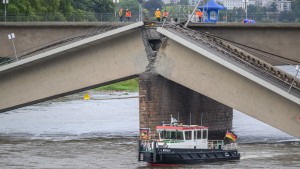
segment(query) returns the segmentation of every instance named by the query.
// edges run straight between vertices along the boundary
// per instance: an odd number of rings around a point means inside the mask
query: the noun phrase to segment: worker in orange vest
[[[160,22],[161,13],[159,9],[158,7],[155,13],[155,16],[158,22]]]
[[[130,21],[132,15],[130,10],[128,9],[127,8],[125,16],[127,21]]]
[[[166,20],[169,14],[166,9],[165,11],[164,9],[163,16],[163,21]]]
[[[199,21],[200,23],[202,21],[203,13],[198,9],[197,9],[196,14],[197,17],[198,15]]]

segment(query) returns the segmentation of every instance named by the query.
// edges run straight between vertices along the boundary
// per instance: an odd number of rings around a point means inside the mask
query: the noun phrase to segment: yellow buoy
[[[84,96],[84,100],[90,100],[90,97],[88,93],[87,92]]]

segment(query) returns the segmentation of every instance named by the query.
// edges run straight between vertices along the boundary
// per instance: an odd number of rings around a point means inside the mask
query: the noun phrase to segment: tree
[[[124,9],[130,9],[132,13],[132,15],[137,14],[138,14],[139,10],[139,2],[136,0],[123,0],[122,2],[121,0],[119,6],[123,8]]]
[[[294,18],[299,21],[300,19],[300,1],[298,0],[292,0],[291,3],[291,10],[292,14],[296,17]]]
[[[110,21],[108,20],[115,18],[113,17],[114,15],[115,5],[112,0],[73,0],[73,5],[75,10],[76,9],[80,13],[84,13],[86,18],[89,20],[94,20],[96,16],[96,19],[102,21]]]
[[[90,20],[96,20],[95,13],[109,13],[111,16],[114,11],[115,5],[112,0],[11,0],[7,8],[7,16],[9,21],[25,21],[29,20],[34,21],[42,21],[46,20],[51,21],[55,21],[74,20],[75,18],[81,20],[87,17],[85,13],[90,13]],[[4,13],[4,5],[0,5],[0,13],[3,15]],[[4,20],[3,16],[0,17]]]
[[[248,17],[252,19],[253,19],[258,22],[258,21],[262,21],[265,18],[266,14],[266,8],[264,7],[257,6],[253,5],[249,5],[248,8]]]
[[[151,0],[147,1],[144,5],[144,9],[145,8],[149,11],[150,15],[149,17],[153,17],[154,16],[154,12],[155,12],[157,8],[162,9],[162,1],[160,0]]]
[[[189,5],[189,4],[188,0],[180,0],[180,5]]]
[[[273,2],[270,6],[269,11],[275,13],[277,10],[277,6],[275,2]]]
[[[112,0],[73,0],[73,5],[75,9],[79,9],[87,12],[104,13],[110,13],[114,12],[115,6],[115,5]]]
[[[279,16],[279,20],[280,22],[284,22],[288,23],[296,21],[295,20],[295,15],[292,14],[292,12],[284,11],[282,12],[281,12]]]

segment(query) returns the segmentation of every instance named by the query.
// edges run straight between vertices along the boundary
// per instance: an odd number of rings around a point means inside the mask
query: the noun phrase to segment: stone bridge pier
[[[140,96],[146,96],[140,98],[139,103],[140,101],[140,128],[150,128],[152,138],[156,136],[155,127],[164,121],[165,124],[170,123],[170,117],[171,115],[181,123],[186,124],[194,124],[208,126],[209,128],[209,139],[223,139],[227,130],[230,130],[232,127],[233,109],[218,102],[181,85],[169,80],[159,75],[151,74],[142,74],[139,78],[139,92]]]

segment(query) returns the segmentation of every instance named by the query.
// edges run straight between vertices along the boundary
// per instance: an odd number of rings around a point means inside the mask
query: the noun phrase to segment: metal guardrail
[[[31,57],[41,53],[69,44],[98,34],[104,33],[106,32],[120,27],[120,25],[116,24],[109,24],[111,25],[107,25],[91,28],[83,31],[74,35],[61,38],[51,42],[34,47],[17,53],[18,58],[15,57],[15,55],[12,55],[0,58],[0,66],[1,66],[18,61],[22,60],[23,59]]]
[[[5,16],[1,15],[0,18],[0,22],[16,22],[96,22],[94,21],[101,22],[118,22],[119,20],[118,12],[117,11],[113,13],[94,13],[90,12],[74,13],[69,14],[65,13],[49,14],[8,14],[5,20]],[[275,23],[280,22],[289,23],[300,22],[300,18],[293,14],[268,13],[255,13],[251,14],[248,14],[248,19],[252,19],[259,23]],[[184,7],[186,8],[181,7],[181,11],[178,11],[178,9],[170,9],[169,14],[169,18],[172,18],[172,20],[176,20],[179,22],[183,22],[187,20],[192,10],[192,7]],[[243,19],[245,19],[245,14],[233,14],[229,12],[221,11],[218,16],[218,22],[242,22]],[[154,14],[148,13],[143,15],[143,19],[139,14],[139,11],[132,11],[131,21],[139,21],[146,18],[154,21],[156,20]],[[203,20],[205,20],[207,16],[205,12]]]
[[[120,20],[118,14],[116,13],[83,13],[63,14],[59,13],[57,14],[32,14],[28,15],[24,14],[19,14],[13,15],[15,14],[7,15],[6,18],[6,22],[96,22],[94,21],[101,22],[117,22]],[[131,17],[131,21],[139,21],[140,17],[138,12],[134,12]],[[0,22],[5,22],[5,16],[1,15],[3,16],[0,16]]]
[[[231,150],[238,149],[238,144],[236,143],[232,143],[224,145],[223,149],[226,150]]]

